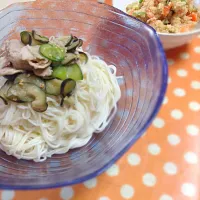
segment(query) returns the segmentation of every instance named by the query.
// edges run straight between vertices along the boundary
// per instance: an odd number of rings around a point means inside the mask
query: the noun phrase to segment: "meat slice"
[[[23,47],[21,51],[22,59],[23,60],[24,60],[28,61],[29,65],[33,67],[35,69],[43,69],[49,67],[51,65],[51,61],[50,61],[42,56],[39,52],[40,46],[32,46],[26,45],[28,46]]]
[[[44,69],[35,69],[33,70],[34,74],[38,76],[43,77],[51,76],[53,71],[51,67],[48,67]]]
[[[6,68],[1,68],[0,71],[0,76],[11,75],[13,75],[19,73],[24,72],[24,70],[18,70],[11,67],[4,67]]]
[[[26,71],[32,71],[37,75],[42,77],[45,76],[49,76],[52,74],[52,70],[50,66],[51,65],[51,61],[50,61],[41,55],[39,51],[40,46],[28,46],[30,45],[24,46],[20,41],[16,40],[11,40],[7,42],[6,41],[5,46],[2,50],[4,56],[0,58],[0,76],[9,75],[10,75]]]
[[[33,67],[35,69],[44,69],[50,66],[51,62],[47,60],[39,60],[35,59],[37,60],[32,60],[28,61],[29,65]]]
[[[23,60],[22,59],[21,50],[24,46],[20,41],[16,40],[10,40],[7,44],[7,49],[8,55],[7,59],[11,62],[14,69],[25,70],[31,70],[32,68],[27,61]]]
[[[23,70],[20,70],[14,69],[10,62],[8,61],[7,57],[3,56],[5,57],[1,57],[0,60],[0,76],[11,75],[18,73],[23,72]]]

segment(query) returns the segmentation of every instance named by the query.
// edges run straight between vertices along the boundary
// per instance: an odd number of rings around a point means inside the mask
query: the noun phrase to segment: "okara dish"
[[[48,38],[40,35],[33,31],[31,32],[25,31],[21,33],[21,41],[15,40],[11,40],[5,43],[2,52],[0,60],[0,76],[5,77],[1,79],[2,85],[0,91],[0,97],[2,100],[0,106],[0,148],[9,155],[12,155],[19,159],[24,159],[38,161],[43,161],[55,154],[62,154],[67,152],[71,149],[84,146],[91,139],[93,132],[102,132],[112,119],[116,112],[117,108],[117,103],[121,96],[121,92],[117,80],[115,66],[108,66],[106,63],[95,56],[91,56],[82,50],[83,41],[72,35],[61,37],[52,37]]]
[[[131,3],[133,4],[128,5],[126,9],[127,13],[133,16],[150,25],[154,28],[155,28],[157,32],[166,33],[175,33],[186,32],[191,30],[194,29],[195,25],[200,21],[200,13],[199,9],[195,7],[193,0],[139,0],[139,2]]]

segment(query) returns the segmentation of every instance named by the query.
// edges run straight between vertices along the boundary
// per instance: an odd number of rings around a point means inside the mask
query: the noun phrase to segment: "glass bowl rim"
[[[119,151],[120,152],[105,165],[96,171],[84,176],[77,179],[75,179],[71,181],[67,181],[42,185],[34,185],[30,186],[22,185],[18,186],[8,185],[0,183],[0,189],[13,190],[32,190],[51,189],[61,187],[69,186],[82,183],[85,181],[89,180],[96,177],[104,172],[110,167],[126,153],[138,139],[142,136],[145,131],[151,124],[154,119],[158,113],[162,104],[167,89],[168,71],[168,66],[164,50],[158,35],[156,31],[150,26],[142,22],[144,26],[148,27],[152,31],[158,45],[159,51],[161,55],[162,69],[163,67],[162,76],[163,83],[160,90],[156,105],[144,126],[141,129],[134,138],[131,139],[126,146],[126,147]],[[104,3],[105,8],[109,10],[111,10],[117,13],[118,14],[126,16],[141,23],[141,21],[136,18],[131,16],[116,8],[112,6],[105,4]],[[5,8],[1,10],[0,10],[2,13],[7,11],[7,10],[13,6],[23,4],[32,3],[34,2],[21,2],[17,3],[14,3]],[[83,1],[92,3],[93,4],[96,2],[89,2],[91,1],[85,0]],[[38,4],[37,0],[36,1]]]

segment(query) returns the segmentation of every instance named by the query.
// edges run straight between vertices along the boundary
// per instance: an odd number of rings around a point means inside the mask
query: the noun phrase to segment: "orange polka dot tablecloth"
[[[78,185],[50,190],[32,191],[0,191],[0,200],[130,200],[200,200],[200,36],[193,40],[191,44],[180,48],[168,51],[167,55],[169,67],[169,87],[161,110],[151,126],[143,137],[115,164],[103,174],[98,177]],[[10,0],[11,3],[16,0]],[[106,2],[111,4],[111,1]]]

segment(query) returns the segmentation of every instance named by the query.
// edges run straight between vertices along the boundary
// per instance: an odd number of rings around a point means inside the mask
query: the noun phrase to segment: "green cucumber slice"
[[[51,75],[55,78],[57,78],[63,80],[68,79],[72,79],[76,81],[81,80],[83,80],[83,75],[79,65],[77,64],[72,64],[67,66],[65,67],[66,66],[55,67],[53,70],[53,74]]]
[[[58,62],[64,60],[65,56],[65,50],[57,46],[56,46],[49,44],[44,44],[40,46],[40,52],[43,56],[52,61],[54,61]]]
[[[67,79],[69,78],[75,80],[75,81],[82,80],[83,80],[83,74],[79,65],[77,64],[72,64],[68,66],[67,67]]]
[[[57,78],[63,80],[65,80],[67,75],[66,76],[67,71],[65,66],[58,66],[60,67],[55,67],[53,70],[52,77]]]

